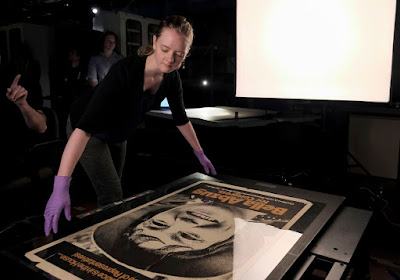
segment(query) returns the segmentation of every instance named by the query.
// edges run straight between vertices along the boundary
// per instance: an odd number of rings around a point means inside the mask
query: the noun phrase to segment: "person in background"
[[[175,124],[190,146],[207,174],[216,174],[215,168],[204,153],[192,125],[187,116],[184,108],[182,84],[178,70],[187,56],[193,41],[193,30],[191,25],[183,16],[171,16],[161,21],[153,41],[152,45],[140,48],[137,55],[122,59],[113,65],[103,81],[94,88],[93,92],[72,108],[67,129],[69,126],[70,136],[63,153],[57,177],[55,177],[53,191],[47,203],[44,215],[45,219],[45,234],[49,235],[52,230],[57,234],[58,228],[58,221],[63,210],[67,221],[71,219],[69,190],[72,174],[76,165],[79,160],[90,179],[96,192],[99,207],[123,199],[121,177],[125,159],[127,138],[132,135],[142,120],[144,114],[153,108],[159,106],[162,100],[167,97]]]
[[[100,46],[101,50],[99,55],[93,56],[90,59],[88,67],[88,74],[87,76],[89,84],[94,87],[103,80],[112,65],[124,57],[115,51],[118,41],[117,35],[113,32],[109,31],[105,31],[100,38],[101,45]]]
[[[1,125],[4,134],[2,138],[2,150],[1,155],[3,162],[3,174],[1,180],[3,184],[21,172],[28,172],[26,164],[26,154],[30,146],[40,141],[41,135],[45,133],[47,129],[47,118],[45,114],[41,109],[43,104],[43,100],[42,96],[33,95],[28,94],[28,90],[19,84],[21,77],[20,73],[15,77],[12,83],[6,91],[1,99],[1,108],[0,113]]]
[[[70,107],[73,102],[79,98],[79,97],[88,85],[87,78],[87,68],[81,57],[80,49],[76,44],[72,44],[68,47],[65,61],[61,70],[57,75],[56,82],[56,87],[54,90],[52,107],[56,112],[59,118],[60,125],[63,138],[66,138],[66,122],[70,111]]]
[[[0,116],[2,130],[5,134],[2,138],[2,150],[1,154],[3,162],[5,162],[3,170],[2,183],[6,182],[14,178],[20,174],[29,172],[29,164],[26,157],[30,147],[41,141],[44,133],[47,129],[47,118],[43,110],[43,101],[42,90],[40,82],[41,73],[41,69],[39,61],[33,57],[30,47],[27,42],[22,42],[14,48],[11,59],[8,64],[1,64],[2,77],[1,88],[3,95],[0,101],[1,105]]]

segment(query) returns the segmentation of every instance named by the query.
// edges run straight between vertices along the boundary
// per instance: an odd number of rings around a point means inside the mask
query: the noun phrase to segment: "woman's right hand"
[[[44,229],[45,231],[45,235],[48,236],[51,232],[52,229],[54,233],[58,233],[58,222],[62,211],[64,210],[65,217],[69,222],[71,219],[71,207],[69,191],[70,183],[72,178],[68,176],[55,176],[53,191],[47,203],[44,215],[45,219],[45,225]]]

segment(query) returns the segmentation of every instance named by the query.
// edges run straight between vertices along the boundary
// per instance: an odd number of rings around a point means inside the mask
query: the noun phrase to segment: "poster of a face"
[[[248,189],[226,184],[207,181],[198,182],[105,221],[27,253],[26,257],[34,262],[38,262],[37,267],[61,279],[166,279],[170,280],[193,279],[266,279],[302,235],[289,229],[313,204],[301,199]]]

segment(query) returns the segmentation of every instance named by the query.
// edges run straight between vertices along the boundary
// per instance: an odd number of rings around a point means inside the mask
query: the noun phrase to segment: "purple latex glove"
[[[213,165],[209,159],[206,156],[203,151],[203,150],[198,151],[194,150],[193,149],[194,153],[200,162],[202,166],[203,166],[206,173],[209,174],[210,170],[213,176],[217,174],[215,169]]]
[[[53,191],[47,203],[44,215],[45,219],[45,226],[44,230],[47,237],[50,233],[52,229],[55,234],[58,230],[58,223],[61,213],[64,209],[65,218],[69,221],[71,220],[71,216],[69,188],[70,184],[72,178],[68,176],[55,176]]]

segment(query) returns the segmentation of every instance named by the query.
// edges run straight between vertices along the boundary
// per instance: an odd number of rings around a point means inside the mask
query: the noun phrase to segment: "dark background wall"
[[[396,29],[393,62],[392,97],[390,103],[380,104],[358,102],[324,101],[235,98],[236,27],[236,0],[139,0],[111,1],[95,0],[91,1],[71,0],[21,0],[17,1],[2,1],[0,12],[0,26],[24,22],[48,26],[54,29],[54,56],[51,60],[49,75],[55,73],[65,56],[66,46],[72,42],[77,42],[83,47],[82,56],[87,60],[93,53],[99,33],[92,30],[93,15],[89,9],[93,6],[113,12],[122,11],[138,14],[142,16],[160,19],[166,15],[179,14],[186,16],[193,25],[195,32],[195,38],[190,57],[187,58],[185,69],[180,70],[185,91],[184,99],[186,108],[223,105],[277,110],[283,115],[311,113],[321,116],[317,130],[299,130],[298,126],[287,125],[280,131],[282,139],[288,140],[286,148],[291,147],[293,151],[305,148],[298,143],[316,143],[327,153],[319,153],[329,157],[323,162],[330,162],[329,167],[343,171],[347,152],[348,122],[350,114],[359,114],[371,116],[399,117],[400,87],[400,57],[399,28]],[[251,143],[234,147],[238,149],[247,149]],[[201,83],[206,78],[210,85],[205,87]],[[239,131],[244,135],[248,131]],[[318,154],[315,149],[313,154]],[[301,141],[297,141],[301,135]]]

